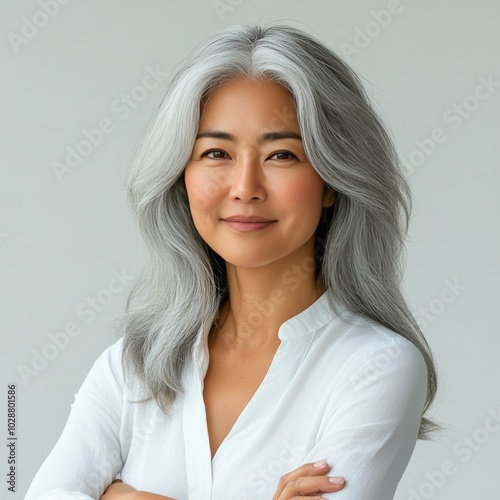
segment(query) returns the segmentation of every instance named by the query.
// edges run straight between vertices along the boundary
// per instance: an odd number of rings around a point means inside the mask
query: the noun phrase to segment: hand
[[[284,475],[280,479],[277,490],[272,500],[296,500],[303,499],[327,500],[320,496],[322,493],[338,491],[345,486],[345,482],[344,478],[336,477],[337,483],[333,483],[329,482],[329,477],[325,474],[330,468],[326,461],[315,462],[321,466],[315,467],[312,463],[308,463]],[[316,494],[319,496],[311,496],[311,494]]]
[[[108,486],[100,500],[174,500],[172,498],[147,492],[137,491],[132,487],[124,483],[120,480],[115,480],[112,484]]]

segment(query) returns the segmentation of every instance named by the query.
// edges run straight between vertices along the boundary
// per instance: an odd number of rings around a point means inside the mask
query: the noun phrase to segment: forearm
[[[142,491],[138,491],[130,485],[124,483],[120,480],[115,480],[106,490],[100,500],[176,500],[169,497]]]

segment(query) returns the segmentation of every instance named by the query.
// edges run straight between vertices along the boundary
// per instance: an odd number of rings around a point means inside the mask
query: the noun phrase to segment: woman
[[[99,357],[78,393],[63,434],[35,478],[26,498],[176,499],[265,499],[318,498],[387,500],[392,498],[418,438],[427,438],[434,425],[424,415],[436,393],[436,376],[431,353],[400,291],[401,269],[400,258],[411,210],[411,198],[392,143],[371,106],[357,77],[334,53],[306,33],[286,25],[232,27],[202,44],[178,69],[153,122],[137,150],[127,189],[149,251],[149,267],[133,296],[143,299],[128,310],[123,322],[124,336]]]

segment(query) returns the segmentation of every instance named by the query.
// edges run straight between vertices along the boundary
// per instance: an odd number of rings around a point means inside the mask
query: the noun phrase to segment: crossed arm
[[[340,490],[345,487],[345,479],[340,477],[334,477],[335,481],[331,482],[326,474],[330,467],[324,460],[313,463],[308,463],[282,476],[272,500],[294,500],[303,499],[312,500],[310,494],[315,493],[320,494],[324,492],[328,492],[332,493]],[[120,480],[115,480],[106,490],[100,500],[176,500],[169,497],[136,490],[132,487],[124,483]]]
[[[302,461],[304,465],[282,477],[272,500],[286,500],[301,495],[321,494],[323,498],[339,500],[387,500],[392,497],[413,450],[426,392],[426,366],[418,350],[403,343],[397,345],[390,363],[373,373],[367,373],[364,366],[355,366],[328,412],[326,424],[315,446],[307,454]],[[136,490],[132,487],[115,480],[123,466],[119,435],[123,383],[115,369],[117,365],[111,358],[119,355],[119,348],[109,348],[96,362],[80,390],[63,433],[56,446],[40,469],[24,500],[54,499],[59,498],[118,500],[170,500],[165,496]],[[330,489],[325,488],[328,469],[315,469],[311,463],[325,457],[335,473],[346,478],[346,484]],[[384,348],[368,353],[367,360],[373,359]]]

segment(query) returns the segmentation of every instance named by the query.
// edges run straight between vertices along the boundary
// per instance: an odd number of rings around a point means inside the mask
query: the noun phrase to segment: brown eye
[[[224,155],[229,156],[222,150],[213,149],[208,151],[207,151],[202,154],[201,157],[208,157],[214,159],[224,159]],[[212,153],[214,153],[214,156],[210,156],[208,155]],[[219,154],[220,152],[220,156]]]
[[[276,153],[275,153],[270,157],[278,156],[280,157],[276,159],[283,160],[288,160],[292,159],[296,160],[298,159],[297,156],[290,152],[286,151],[280,151]]]

